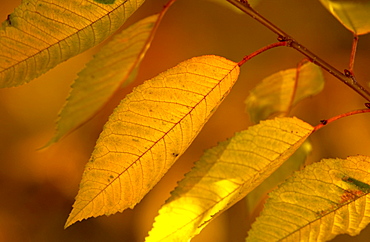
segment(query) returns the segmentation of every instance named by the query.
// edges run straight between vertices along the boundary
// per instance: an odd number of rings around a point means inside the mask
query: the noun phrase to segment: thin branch
[[[303,65],[309,61],[306,57],[305,59],[304,59],[298,63],[296,70],[296,73],[294,82],[294,86],[292,91],[292,95],[289,102],[288,108],[285,113],[288,115],[290,112],[293,106],[294,100],[295,99],[298,86],[298,84],[300,76],[301,69]]]
[[[278,40],[282,42],[287,42],[286,46],[291,47],[295,49],[304,55],[312,62],[324,69],[341,81],[347,85],[368,101],[370,102],[370,93],[359,84],[356,81],[354,77],[351,73],[343,73],[338,70],[314,54],[310,51],[304,46],[299,43],[286,33],[266,19],[254,10],[249,4],[242,0],[242,2],[238,0],[226,0],[254,19],[259,22],[270,30],[278,35]]]
[[[344,117],[352,116],[353,115],[362,113],[366,113],[370,112],[370,109],[368,108],[364,109],[362,109],[353,111],[338,115],[334,117],[324,120],[319,121],[321,122],[321,123],[314,127],[314,132],[325,126],[330,123]],[[365,105],[368,107],[370,107],[370,104],[368,103]]]
[[[271,44],[264,47],[256,51],[255,51],[249,55],[245,56],[238,64],[240,66],[241,66],[246,62],[252,58],[270,49],[281,46],[286,46],[286,42],[278,42]]]

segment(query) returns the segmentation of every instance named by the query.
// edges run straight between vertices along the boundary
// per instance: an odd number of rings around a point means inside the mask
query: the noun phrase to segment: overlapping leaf
[[[24,0],[0,27],[0,87],[10,87],[24,84],[44,73],[58,64],[96,45],[105,39],[112,33],[117,30],[134,11],[140,7],[144,0],[117,0],[111,4],[103,4],[90,0],[72,0],[58,1],[46,0],[42,1],[32,0]]]
[[[257,123],[261,120],[266,119],[272,115],[276,116],[280,115],[284,116],[290,109],[293,106],[303,99],[318,93],[324,88],[324,80],[322,72],[320,68],[311,62],[308,62],[299,68],[297,76],[297,68],[294,68],[278,72],[266,78],[256,87],[251,91],[245,102],[247,111],[248,112],[252,122]]]
[[[247,210],[251,216],[255,211],[258,206],[263,200],[266,196],[268,192],[269,192],[279,184],[293,174],[293,172],[298,170],[302,167],[306,160],[308,155],[311,153],[312,149],[311,143],[308,138],[288,160],[283,163],[278,169],[267,178],[257,187],[247,195],[246,199],[247,206]]]
[[[278,188],[278,189],[271,193],[269,198],[261,215],[252,226],[247,241],[327,241],[339,234],[347,233],[353,236],[358,234],[363,229],[367,226],[370,221],[370,157],[362,156],[355,156],[344,159],[327,159],[309,166],[297,173]]]
[[[255,88],[250,94],[246,101],[248,111],[252,121],[256,123],[263,119],[276,115],[283,116],[288,115],[289,110],[300,101],[308,96],[315,95],[323,89],[324,81],[321,69],[312,63],[307,63],[299,67],[279,72],[268,77]],[[280,167],[246,197],[247,206],[248,210],[252,213],[265,194],[301,167],[312,148],[309,140],[306,140],[302,146]]]
[[[366,34],[370,32],[370,17],[369,19],[370,11],[370,0],[320,0],[321,3],[334,15],[336,19],[340,22],[349,30],[357,35],[361,35]]]
[[[273,120],[263,121],[259,124],[237,134],[232,138],[207,151],[195,165],[192,171],[187,174],[172,193],[170,198],[160,210],[147,241],[187,241],[198,233],[215,217],[241,199],[280,166],[300,146],[313,130],[312,126],[296,118],[277,118]]]
[[[86,218],[112,214],[135,206],[162,177],[176,160],[187,148],[214,111],[231,89],[239,74],[239,64],[217,56],[203,56],[190,59],[146,82],[138,87],[122,101],[111,116],[99,138],[90,160],[86,166],[76,200],[66,226]]]
[[[142,20],[126,29],[121,33],[115,36],[113,40],[103,47],[99,53],[89,62],[84,70],[80,72],[78,77],[72,86],[72,90],[65,105],[59,115],[59,119],[57,125],[57,131],[50,143],[56,142],[63,136],[95,114],[108,100],[113,94],[122,84],[126,85],[136,77],[136,70],[150,45],[155,29],[153,29],[160,15],[153,15]]]

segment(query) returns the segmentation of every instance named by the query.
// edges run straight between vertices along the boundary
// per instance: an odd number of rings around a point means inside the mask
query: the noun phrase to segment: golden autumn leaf
[[[187,60],[139,86],[120,103],[108,120],[98,140],[89,162],[86,166],[73,209],[66,223],[66,227],[77,221],[91,217],[113,214],[135,206],[152,188],[159,181],[180,155],[184,152],[231,89],[239,74],[239,67],[237,63],[218,56],[202,56]]]
[[[116,1],[114,0],[93,0],[96,2],[106,4],[112,4]]]
[[[366,34],[370,32],[370,17],[369,19],[370,11],[370,0],[319,0],[330,12],[339,22],[349,30],[357,35],[361,35]]]
[[[137,69],[150,45],[159,22],[165,11],[159,14],[148,17],[131,26],[114,37],[115,38],[102,48],[79,74],[79,76],[72,85],[72,89],[65,105],[59,114],[59,118],[57,124],[57,130],[55,135],[49,144],[56,142],[69,132],[77,127],[96,113],[122,85],[127,85],[136,77]]]
[[[278,169],[267,178],[257,187],[250,192],[246,197],[247,210],[249,214],[253,214],[253,213],[257,207],[263,200],[266,196],[268,192],[269,192],[279,184],[292,175],[294,171],[301,169],[306,160],[307,156],[311,153],[312,149],[312,145],[308,138],[296,151],[293,155],[289,157],[289,159],[284,162]]]
[[[46,0],[42,1],[32,0],[25,0],[15,10],[2,25],[0,29],[0,87],[11,87],[24,84],[37,77],[64,61],[96,45],[101,42],[120,27],[131,14],[140,7],[144,0],[117,0],[111,4],[98,3],[97,1],[87,0],[72,0],[56,1]]]
[[[277,118],[273,120],[262,121],[260,124],[252,126],[246,130],[238,133],[230,139],[220,143],[214,148],[207,150],[191,171],[185,177],[171,194],[170,198],[160,210],[158,215],[146,241],[187,241],[199,233],[215,217],[241,199],[265,179],[296,151],[313,130],[312,126],[296,118]]]
[[[298,80],[297,77],[297,68],[294,68],[280,71],[262,80],[250,93],[245,102],[246,104],[246,108],[252,122],[257,123],[274,115],[281,115],[285,116],[288,111],[301,100],[318,93],[324,88],[324,78],[320,67],[310,62],[308,62],[300,67],[298,70]]]
[[[352,236],[356,235],[369,224],[370,220],[370,157],[364,156],[353,156],[346,159],[325,159],[318,163],[313,164],[307,167],[290,178],[277,189],[270,194],[270,198],[267,201],[261,215],[252,226],[246,241],[327,241],[334,238],[336,235],[345,233]]]

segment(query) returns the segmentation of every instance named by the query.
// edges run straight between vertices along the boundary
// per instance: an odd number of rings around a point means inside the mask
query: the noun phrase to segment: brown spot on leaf
[[[345,203],[350,202],[356,199],[364,194],[362,191],[358,190],[345,190],[343,194],[342,194],[340,198],[341,198],[340,202],[341,204]]]

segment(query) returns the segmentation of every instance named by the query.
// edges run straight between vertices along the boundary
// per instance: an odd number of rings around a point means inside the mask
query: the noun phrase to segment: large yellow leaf
[[[370,0],[319,0],[335,17],[340,22],[349,30],[357,35],[361,35],[366,34],[370,32]]]
[[[112,214],[135,206],[163,176],[179,156],[185,151],[214,111],[228,93],[239,75],[239,67],[237,63],[218,56],[201,56],[183,62],[139,86],[121,102],[107,122],[98,140],[90,160],[86,166],[73,209],[66,224],[68,226],[77,221],[95,216]]]
[[[98,3],[97,1],[87,0],[66,0],[62,1],[48,0],[41,1],[33,0],[25,0],[8,18],[2,25],[0,29],[0,87],[8,87],[17,86],[26,83],[44,73],[58,64],[98,44],[119,28],[124,22],[145,0],[117,0],[111,4]]]
[[[339,234],[347,233],[353,236],[358,234],[361,230],[365,228],[370,221],[370,157],[362,156],[356,156],[345,159],[327,159],[309,166],[297,173],[291,178],[281,185],[278,189],[271,193],[269,198],[261,215],[252,226],[247,241],[327,241]]]
[[[297,68],[293,68],[278,72],[266,78],[251,91],[245,102],[246,104],[246,108],[252,122],[257,123],[261,120],[267,119],[268,117],[280,115],[285,116],[293,106],[303,99],[318,93],[324,88],[324,79],[320,67],[310,62],[300,66],[297,81]]]
[[[72,86],[72,90],[65,105],[59,115],[59,119],[57,123],[57,131],[54,137],[49,143],[57,142],[60,138],[95,114],[108,100],[113,94],[122,84],[126,85],[135,78],[137,72],[135,71],[148,49],[153,38],[155,29],[153,29],[157,20],[160,15],[153,15],[142,20],[126,29],[121,33],[115,36],[115,38],[102,48],[100,52],[89,62],[84,70],[80,72],[78,77]]]
[[[187,241],[198,233],[214,218],[223,211],[231,206],[241,199],[280,166],[300,146],[313,130],[312,126],[296,118],[277,118],[273,120],[263,121],[259,124],[237,134],[232,138],[207,151],[195,165],[192,171],[187,174],[172,193],[170,198],[160,210],[147,241]]]

